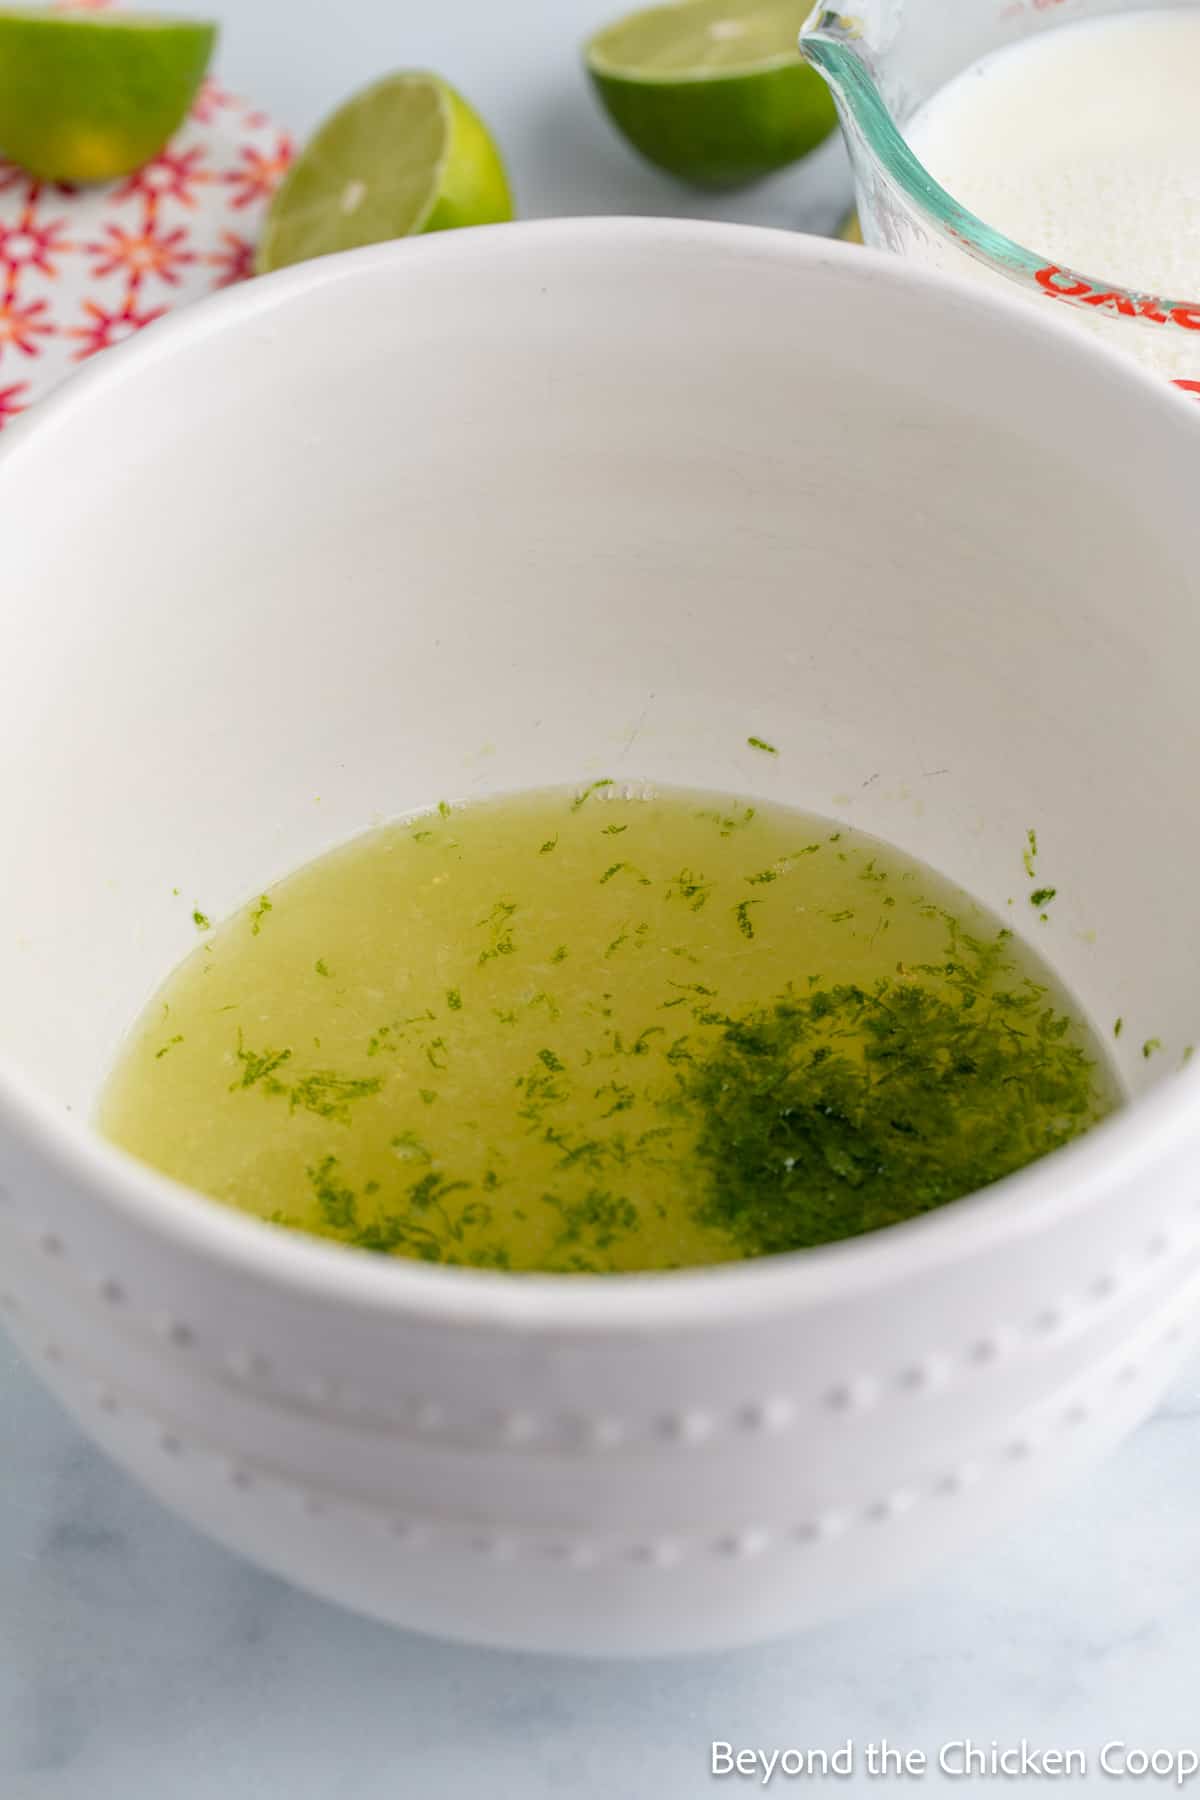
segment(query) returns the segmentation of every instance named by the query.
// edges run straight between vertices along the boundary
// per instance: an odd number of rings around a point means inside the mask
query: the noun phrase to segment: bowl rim
[[[1012,1175],[936,1211],[860,1237],[762,1259],[673,1271],[608,1276],[515,1274],[417,1263],[306,1237],[233,1210],[154,1170],[103,1139],[91,1124],[69,1115],[7,1058],[0,1057],[0,1131],[142,1232],[178,1252],[278,1289],[371,1314],[511,1332],[585,1336],[736,1326],[800,1308],[832,1304],[945,1268],[1068,1221],[1200,1136],[1200,1060],[1164,1078],[1087,1134]],[[230,288],[168,317],[151,331],[108,352],[10,427],[0,448],[0,473],[127,377],[201,340],[251,324],[289,299],[386,269],[416,269],[455,258],[471,266],[505,253],[523,258],[546,246],[559,274],[565,247],[604,245],[607,253],[722,256],[779,263],[921,294],[933,313],[983,315],[1005,332],[1054,338],[1057,358],[1127,391],[1132,402],[1161,412],[1163,431],[1191,432],[1200,462],[1200,417],[1169,383],[1060,315],[1038,314],[1026,299],[866,248],[766,227],[661,218],[583,217],[472,228],[330,256]]]

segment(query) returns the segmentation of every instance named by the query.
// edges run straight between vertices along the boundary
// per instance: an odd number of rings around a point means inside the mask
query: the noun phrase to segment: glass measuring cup
[[[855,0],[853,15],[817,5],[800,34],[800,52],[823,74],[834,96],[852,163],[860,223],[865,241],[944,268],[1016,285],[1031,297],[1068,306],[1079,320],[1200,398],[1200,296],[1172,297],[1135,290],[1105,278],[1103,271],[1080,271],[1057,262],[1049,248],[1023,247],[956,202],[920,162],[905,139],[905,126],[925,101],[976,59],[1040,32],[1072,21],[1162,7],[1164,0],[970,0]],[[1198,7],[1200,0],[1176,0],[1176,5]]]

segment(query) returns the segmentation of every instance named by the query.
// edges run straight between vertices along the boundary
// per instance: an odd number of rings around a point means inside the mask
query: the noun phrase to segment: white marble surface
[[[1196,1684],[1200,1652],[1200,1364],[1192,1367],[1156,1419],[1086,1485],[942,1580],[865,1618],[788,1643],[724,1658],[631,1667],[560,1663],[451,1649],[359,1622],[260,1575],[179,1525],[98,1456],[0,1341],[0,1800],[544,1800],[686,1800],[706,1792],[757,1791],[752,1780],[711,1782],[707,1765],[712,1738],[765,1747],[860,1745],[880,1736],[927,1752],[961,1737],[1095,1751],[1113,1737],[1151,1748],[1200,1745]],[[302,134],[332,101],[390,65],[429,65],[453,78],[485,112],[505,146],[524,213],[685,212],[828,230],[847,198],[840,150],[736,200],[699,199],[634,162],[593,109],[577,69],[577,41],[610,10],[603,0],[511,0],[502,10],[477,0],[226,0],[221,74]],[[859,1776],[832,1785],[845,1794],[892,1786]],[[1071,1791],[1108,1791],[1112,1784],[1095,1771]],[[776,1778],[770,1793],[819,1786]],[[1127,1790],[1161,1792],[1170,1784],[1147,1781]]]
[[[176,1522],[87,1446],[8,1348],[0,1342],[0,1796],[8,1800],[471,1800],[673,1800],[759,1788],[707,1775],[711,1739],[768,1747],[877,1740],[929,1750],[963,1737],[1096,1751],[1107,1741],[1200,1748],[1195,1676],[1200,1663],[1200,1363],[1192,1368],[1154,1420],[1084,1486],[940,1581],[857,1620],[796,1640],[730,1656],[631,1666],[567,1663],[451,1648],[364,1623],[260,1575]],[[930,1777],[922,1782],[830,1782],[842,1794],[989,1786]],[[775,1778],[768,1793],[798,1793],[817,1785]],[[1134,1797],[1168,1788],[1155,1782],[1115,1786]],[[1070,1791],[1111,1791],[1098,1773]]]

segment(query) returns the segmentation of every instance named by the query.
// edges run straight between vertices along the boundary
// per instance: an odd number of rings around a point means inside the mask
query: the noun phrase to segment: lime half
[[[158,153],[186,116],[213,52],[218,29],[212,23],[144,14],[53,14],[41,9],[0,7],[0,152],[41,179],[70,183],[104,182],[129,173]]]
[[[506,173],[495,143],[477,114],[448,83],[426,72],[394,73],[351,98],[323,123],[290,170],[274,197],[257,255],[257,269],[261,273],[320,256],[381,241],[457,227],[509,221],[514,212]]]
[[[599,31],[585,47],[585,63],[601,100],[619,131],[650,161],[689,182],[710,188],[748,183],[803,157],[827,136],[837,121],[832,99],[821,76],[801,59],[796,45],[800,29],[811,10],[811,0],[680,0],[633,14]]]

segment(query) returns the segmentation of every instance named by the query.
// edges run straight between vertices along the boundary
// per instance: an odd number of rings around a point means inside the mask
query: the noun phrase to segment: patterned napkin
[[[250,276],[255,243],[269,199],[292,158],[291,140],[260,111],[208,79],[188,120],[158,157],[125,180],[94,188],[74,188],[40,182],[0,159],[0,429],[90,357],[159,319],[168,309]],[[72,9],[102,7],[108,0],[72,0]]]

